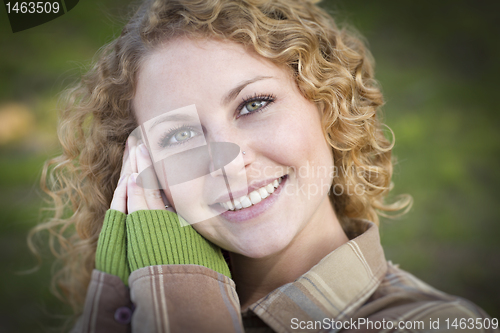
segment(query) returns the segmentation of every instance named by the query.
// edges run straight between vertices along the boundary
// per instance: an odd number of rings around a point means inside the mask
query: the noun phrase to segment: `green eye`
[[[262,107],[265,102],[260,100],[254,100],[256,101],[252,101],[246,104],[245,108],[250,112],[255,111],[260,108]]]
[[[241,104],[238,107],[239,112],[237,117],[245,115],[259,112],[267,108],[268,105],[273,103],[277,98],[272,95],[254,95],[253,97],[249,97],[243,100]]]
[[[164,148],[177,145],[178,144],[182,144],[189,141],[194,138],[200,136],[200,132],[187,126],[181,126],[183,127],[175,128],[170,130],[161,137],[158,143],[158,147]]]
[[[175,134],[173,137],[177,142],[184,141],[192,137],[192,131],[186,130],[182,131],[181,131]]]

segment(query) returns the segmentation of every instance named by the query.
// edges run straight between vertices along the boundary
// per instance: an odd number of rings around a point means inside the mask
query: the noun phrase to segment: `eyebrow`
[[[154,127],[159,124],[163,122],[172,121],[187,121],[198,120],[191,115],[179,113],[169,114],[168,113],[164,115],[156,118],[152,125],[149,127],[148,131],[149,131]]]
[[[257,76],[253,78],[245,81],[244,81],[234,88],[229,91],[222,99],[222,105],[226,105],[237,97],[240,92],[248,85],[256,82],[261,80],[273,78],[272,76]],[[157,125],[163,122],[170,121],[185,121],[198,120],[189,115],[177,113],[173,114],[167,114],[157,118],[154,122],[149,128],[148,130],[150,130]]]
[[[257,76],[257,77],[244,81],[234,88],[229,91],[222,99],[222,105],[226,105],[237,97],[240,92],[248,85],[261,80],[272,78],[271,76]]]

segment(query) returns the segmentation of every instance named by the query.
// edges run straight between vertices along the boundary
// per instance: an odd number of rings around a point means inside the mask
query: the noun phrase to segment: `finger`
[[[126,174],[121,177],[114,192],[110,207],[110,209],[113,209],[121,212],[126,214],[127,212],[127,184],[129,176],[130,175]]]
[[[128,143],[128,140],[124,151],[124,152],[122,160],[122,165],[121,169],[120,178],[121,178],[125,175],[129,175],[132,173],[133,173],[131,166],[130,157],[130,151]]]
[[[127,184],[127,208],[128,214],[132,213],[139,210],[147,210],[148,206],[144,196],[144,191],[142,187],[137,185],[136,181],[138,174],[134,172],[129,178]]]
[[[166,195],[164,190],[160,190],[160,191],[166,210],[170,211],[175,213],[176,212],[175,208],[172,203],[168,200],[167,195]]]
[[[165,205],[162,198],[161,193],[159,189],[158,182],[154,169],[151,168],[152,162],[148,150],[144,144],[140,144],[138,147],[136,156],[137,158],[137,163],[138,171],[141,176],[141,182],[144,186],[143,189],[146,201],[149,209],[165,209]],[[147,172],[143,172],[149,168],[150,168]]]
[[[124,150],[122,161],[122,169],[126,162],[127,161],[128,161],[130,157],[130,151],[128,143],[128,139]]]
[[[127,142],[129,151],[129,161],[130,161],[129,165],[133,174],[138,172],[136,158],[137,139],[134,135],[130,136]]]
[[[130,157],[128,139],[124,151],[122,160],[122,164],[120,172],[120,177],[116,188],[115,189],[111,203],[110,208],[121,212],[126,213],[127,211],[127,184],[128,178],[132,172],[130,165]]]

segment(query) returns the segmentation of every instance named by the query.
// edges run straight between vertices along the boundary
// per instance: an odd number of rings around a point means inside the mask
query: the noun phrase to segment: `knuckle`
[[[138,187],[135,187],[131,190],[131,194],[135,196],[141,196],[143,195],[143,191],[142,189]]]
[[[114,201],[115,200],[124,200],[126,197],[127,196],[123,193],[115,193],[115,195],[114,195],[112,200]]]
[[[113,194],[113,200],[118,199],[122,199],[126,197],[126,195],[125,191],[121,188],[117,188]]]
[[[159,190],[148,190],[150,191],[146,191],[148,192],[146,193],[149,198],[156,199],[161,199],[161,194]]]

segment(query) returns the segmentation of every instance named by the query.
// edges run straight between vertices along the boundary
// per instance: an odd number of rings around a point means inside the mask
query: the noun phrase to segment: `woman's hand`
[[[137,175],[153,164],[146,147],[143,143],[139,142],[132,135],[127,141],[126,147],[124,152],[123,161],[120,179],[114,193],[110,208],[124,213],[129,214],[139,210],[157,210],[155,209],[165,210],[165,207],[167,201],[162,191],[158,189],[145,189],[136,183]],[[174,211],[173,207],[167,210]]]

